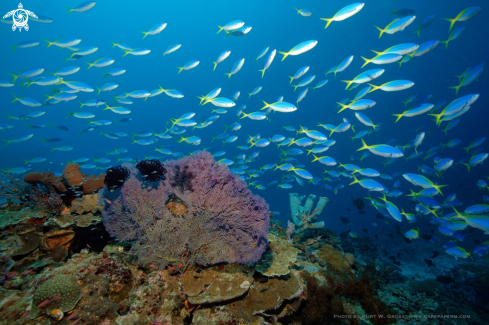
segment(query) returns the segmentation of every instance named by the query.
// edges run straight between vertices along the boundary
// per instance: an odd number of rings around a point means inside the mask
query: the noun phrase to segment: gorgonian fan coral
[[[172,179],[172,183],[171,186],[175,188],[179,189],[180,192],[183,192],[184,190],[193,191],[192,182],[193,178],[195,177],[193,173],[188,170],[189,166],[185,165],[181,169],[179,165],[176,165],[174,169],[174,175]]]
[[[150,160],[144,160],[137,163],[136,167],[140,172],[143,180],[147,180],[152,182],[156,182],[160,180],[165,180],[166,178],[165,176],[166,170],[160,161],[156,159]]]
[[[99,204],[104,206],[102,213],[105,227],[110,234],[122,241],[135,241],[132,248],[137,255],[141,264],[153,264],[160,268],[170,265],[179,267],[182,262],[182,270],[191,264],[209,265],[223,262],[230,263],[245,263],[258,261],[266,248],[270,218],[268,212],[268,206],[264,199],[251,193],[246,184],[237,176],[231,173],[227,166],[217,163],[209,153],[204,151],[178,160],[166,162],[169,179],[174,179],[178,170],[182,170],[187,166],[186,170],[194,175],[191,182],[193,191],[180,191],[167,181],[159,183],[158,187],[144,187],[142,176],[136,173],[133,165],[126,165],[132,172],[130,177],[117,192],[109,192],[106,188],[99,192]],[[178,204],[183,204],[188,209],[176,214],[175,206],[167,206],[178,190]]]
[[[105,185],[106,184],[109,191],[113,191],[122,186],[130,174],[130,172],[126,167],[122,166],[118,166],[112,167],[108,169],[107,169],[104,181]]]

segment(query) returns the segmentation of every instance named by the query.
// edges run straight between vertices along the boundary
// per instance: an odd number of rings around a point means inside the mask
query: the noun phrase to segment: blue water
[[[13,88],[0,88],[0,123],[13,124],[14,128],[0,132],[0,139],[12,139],[24,133],[34,133],[33,139],[0,147],[0,170],[23,166],[25,160],[44,156],[48,161],[30,166],[33,170],[61,172],[68,161],[82,157],[101,158],[114,149],[127,148],[128,154],[108,157],[113,161],[99,170],[83,170],[88,174],[104,172],[107,167],[117,164],[115,158],[131,157],[140,160],[152,155],[162,156],[153,149],[176,143],[180,135],[169,140],[159,139],[155,145],[143,146],[132,144],[131,134],[145,131],[164,133],[168,121],[188,112],[196,112],[194,119],[200,123],[212,115],[213,105],[199,106],[197,96],[203,96],[215,88],[222,87],[220,96],[231,98],[237,90],[242,91],[239,100],[211,126],[201,130],[189,128],[182,136],[198,135],[203,141],[198,147],[180,145],[171,151],[186,153],[205,148],[227,151],[224,157],[233,160],[239,154],[260,151],[259,159],[247,165],[257,169],[266,164],[280,162],[276,145],[244,151],[237,149],[236,145],[245,145],[248,135],[301,137],[281,128],[287,124],[298,129],[302,126],[328,134],[318,123],[340,124],[345,116],[354,124],[357,131],[370,129],[358,121],[350,109],[337,115],[336,102],[355,95],[365,84],[349,92],[340,80],[350,80],[366,69],[383,68],[386,73],[371,83],[378,85],[395,79],[406,79],[415,82],[415,87],[399,92],[376,91],[364,97],[377,101],[377,105],[363,112],[376,124],[382,123],[381,132],[364,137],[368,144],[381,144],[395,138],[394,145],[405,145],[421,131],[426,132],[426,138],[418,150],[426,152],[429,148],[456,138],[463,139],[459,146],[438,151],[438,156],[456,160],[469,156],[462,147],[487,134],[487,73],[483,72],[476,82],[460,89],[458,97],[450,87],[458,84],[456,76],[480,61],[488,61],[489,47],[485,31],[489,30],[488,13],[484,1],[366,1],[365,7],[356,15],[343,21],[332,23],[326,30],[320,18],[329,17],[353,1],[234,1],[99,1],[89,12],[66,14],[67,10],[57,1],[23,1],[24,8],[54,19],[52,25],[29,21],[30,31],[13,32],[9,24],[0,24],[1,54],[0,79],[10,80],[8,73],[17,73],[25,68],[37,66],[45,68],[43,76],[67,66],[81,66],[81,71],[64,79],[83,82],[95,88],[111,81],[120,86],[109,93],[77,93],[78,98],[71,102],[33,108],[14,102],[10,93],[43,101],[53,88],[34,85],[22,91],[19,79]],[[331,201],[318,221],[326,221],[328,228],[339,231],[370,229],[369,233],[381,236],[393,231],[396,221],[375,220],[375,208],[369,206],[365,215],[356,214],[351,198],[365,197],[369,193],[358,185],[348,186],[350,179],[341,177],[340,181],[329,183],[332,187],[344,184],[337,195],[323,187],[305,183],[303,187],[294,182],[291,190],[280,189],[273,185],[262,191],[253,188],[254,193],[264,197],[283,224],[290,218],[289,194],[327,196]],[[363,70],[360,56],[373,57],[371,50],[381,51],[396,44],[412,42],[419,44],[432,39],[447,40],[449,23],[441,17],[455,17],[462,9],[479,4],[484,8],[479,15],[465,22],[457,22],[454,28],[466,26],[464,33],[446,47],[441,43],[434,50],[399,67],[397,63],[380,66],[370,64]],[[433,95],[428,102],[434,104],[477,92],[481,96],[456,127],[446,135],[438,127],[430,134],[435,122],[427,115],[401,119],[397,124],[392,114],[406,110],[401,102],[417,92],[417,100],[428,93]],[[301,66],[311,66],[306,76],[317,75],[310,87],[325,78],[324,73],[350,55],[356,56],[351,65],[336,77],[329,73],[327,85],[315,91],[310,90],[295,113],[270,113],[271,122],[236,118],[236,110],[245,103],[248,114],[263,107],[263,100],[270,103],[283,95],[285,101],[295,103],[298,93],[289,84],[289,79]],[[79,103],[95,98],[105,99],[111,106],[124,106],[113,102],[113,96],[136,90],[154,90],[160,85],[166,89],[176,89],[186,96],[180,100],[163,95],[146,99],[131,99],[135,104],[126,106],[133,112],[129,115],[118,115],[101,108],[83,107],[82,111],[95,113],[95,120],[107,119],[114,122],[79,137],[79,132],[88,125],[87,120],[67,116],[67,111],[78,111]],[[371,155],[361,163],[360,140],[352,141],[353,131],[331,135],[336,142],[324,155],[334,157],[337,161],[376,169],[385,174],[416,172],[423,161],[419,158],[406,162],[404,158],[384,167],[385,158]],[[443,188],[443,194],[455,193],[465,206],[482,202],[483,194],[474,184],[488,174],[486,165],[474,167],[469,174],[462,164],[446,171],[442,179],[430,176],[433,181],[450,186]],[[380,38],[375,26],[385,27],[394,17],[390,12],[401,7],[416,10],[416,20],[402,32]],[[76,36],[83,40],[77,47],[94,45],[98,51],[79,60],[64,62],[70,52],[53,46],[47,48],[43,38],[52,41]],[[47,111],[44,116],[25,121],[26,124],[51,123],[65,125],[70,131],[64,132],[52,127],[26,130],[21,121],[6,119],[6,115],[27,114],[37,110]],[[217,34],[217,26],[239,18],[254,28],[246,36],[224,38],[224,32]],[[224,124],[229,125],[237,121],[243,125],[240,131],[228,133],[240,136],[235,143],[225,145],[210,138],[224,132]],[[318,46],[300,56],[289,56],[283,62],[278,51],[286,51],[306,40],[318,40]],[[112,48],[110,41],[152,49],[147,56],[126,55],[118,48]],[[277,55],[262,79],[259,70],[263,68],[267,55],[258,62],[254,60],[265,46],[277,50]],[[323,177],[324,166],[305,155],[296,157],[313,176]],[[108,67],[87,69],[87,62],[93,62],[100,58],[114,58],[116,63]],[[39,40],[40,46],[12,51],[9,46],[27,40]],[[143,33],[162,21],[169,25],[159,34],[142,39]],[[225,76],[239,58],[245,58],[243,69],[229,79]],[[431,13],[436,20],[418,37],[414,32]],[[270,171],[258,179],[264,182],[279,181],[284,173]],[[230,50],[232,54],[213,71],[213,62],[223,50]],[[112,140],[100,135],[100,131],[129,133],[128,137]],[[178,74],[178,68],[191,60],[201,61],[196,68]],[[120,76],[103,78],[103,73],[114,68],[123,68],[128,71]],[[411,202],[404,196],[389,199],[407,211]],[[415,227],[401,223],[406,228],[431,229],[426,217],[421,217]],[[18,7],[17,1],[2,1],[0,7],[5,13]],[[180,50],[162,57],[168,45],[182,43]],[[293,7],[310,9],[312,17],[299,16]],[[420,191],[401,177],[403,195],[411,188]],[[51,147],[70,146],[75,149],[68,152],[51,151]],[[263,87],[260,93],[248,99],[248,94],[257,86]],[[387,188],[392,189],[395,180],[378,180]],[[47,143],[40,140],[55,137],[63,138],[59,143]],[[481,230],[468,233],[469,238],[483,238]],[[344,225],[338,220],[340,216],[348,217],[354,224]],[[127,123],[114,123],[118,119],[130,116],[134,121]],[[469,251],[476,245],[467,239],[463,246]],[[73,8],[80,2],[69,0],[63,3]],[[432,157],[424,163],[433,167]],[[406,149],[406,157],[412,153],[412,149]]]

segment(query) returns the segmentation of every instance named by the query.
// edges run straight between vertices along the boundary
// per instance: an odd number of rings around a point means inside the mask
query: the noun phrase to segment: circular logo
[[[21,28],[25,26],[27,24],[28,20],[28,16],[27,12],[23,9],[17,9],[13,15],[13,19],[14,23],[16,26]]]

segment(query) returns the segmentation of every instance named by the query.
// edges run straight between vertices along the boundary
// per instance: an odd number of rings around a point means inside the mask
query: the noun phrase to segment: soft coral
[[[194,174],[188,170],[189,166],[185,165],[181,170],[179,165],[175,165],[175,175],[172,180],[171,186],[178,188],[182,193],[184,190],[188,190],[192,192],[193,192],[193,188],[191,182],[194,178]]]

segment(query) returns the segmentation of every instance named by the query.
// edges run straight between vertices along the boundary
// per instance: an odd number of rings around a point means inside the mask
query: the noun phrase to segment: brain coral
[[[141,264],[151,263],[161,268],[171,265],[178,266],[181,262],[184,266],[193,264],[208,265],[224,262],[231,263],[245,263],[258,261],[266,248],[269,223],[268,206],[262,198],[251,193],[246,184],[237,176],[231,173],[226,165],[217,163],[209,153],[204,151],[179,160],[166,162],[167,179],[156,182],[143,181],[141,174],[131,165],[126,165],[131,171],[131,175],[121,188],[109,193],[107,188],[99,192],[99,204],[104,206],[102,213],[107,231],[113,236],[123,241],[135,241],[132,248],[137,254]],[[175,216],[165,204],[174,194],[189,209],[183,216]],[[187,186],[172,185],[172,181],[182,169],[193,175],[186,178]]]
[[[59,298],[61,299],[55,300],[42,309],[46,311],[49,315],[54,309],[61,309],[64,313],[73,309],[81,298],[81,288],[76,279],[69,275],[63,274],[59,274],[43,283],[36,291],[33,298],[33,301],[31,317],[37,316],[39,309],[36,307],[43,302],[52,299],[53,295],[61,297]]]

